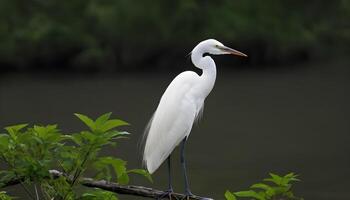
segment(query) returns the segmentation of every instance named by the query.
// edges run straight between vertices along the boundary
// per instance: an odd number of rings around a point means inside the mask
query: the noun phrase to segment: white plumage
[[[224,46],[224,45],[217,41],[212,39],[208,39],[198,44],[193,50],[191,54],[191,60],[195,66],[203,70],[203,72],[200,76],[196,73],[191,71],[187,71],[180,74],[172,81],[162,96],[158,106],[150,122],[146,131],[146,137],[143,159],[149,173],[153,173],[168,157],[174,149],[183,139],[189,135],[193,124],[196,118],[199,114],[204,105],[204,101],[212,89],[214,85],[216,77],[216,67],[213,59],[209,56],[204,56],[205,53],[214,54],[234,54],[244,56],[244,54]]]
[[[149,172],[153,173],[170,154],[177,145],[181,142],[183,138],[189,135],[193,123],[198,112],[201,108],[201,105],[194,101],[191,97],[192,96],[190,91],[195,83],[192,79],[199,79],[199,76],[193,72],[183,72],[174,79],[163,95],[156,111],[150,123],[149,130],[144,152],[144,160]]]

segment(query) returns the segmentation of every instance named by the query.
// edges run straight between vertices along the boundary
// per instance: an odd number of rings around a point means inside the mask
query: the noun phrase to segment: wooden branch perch
[[[120,185],[116,183],[103,180],[98,181],[91,178],[81,178],[79,181],[80,184],[87,187],[99,188],[108,191],[114,192],[120,194],[138,196],[152,198],[157,199],[164,191],[159,190],[145,187],[141,186],[129,185]],[[4,183],[5,184],[0,187],[1,188],[18,184],[21,182],[21,179],[14,179]],[[57,178],[61,176],[66,176],[61,172],[57,170],[49,170],[50,174],[55,178]],[[184,199],[186,196],[183,194],[177,193],[173,193],[172,197],[174,198],[172,199]],[[213,200],[213,199],[205,197],[195,196],[193,196],[188,199],[195,200]]]

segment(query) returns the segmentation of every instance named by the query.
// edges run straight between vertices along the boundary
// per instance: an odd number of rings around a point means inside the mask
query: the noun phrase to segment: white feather
[[[193,80],[200,78],[196,73],[187,71],[189,72],[184,72],[177,76],[168,87],[163,95],[150,123],[144,150],[144,161],[149,172],[153,173],[170,154],[173,150],[190,132],[194,121],[196,117],[197,110],[201,109],[197,107],[197,103],[192,100],[190,90],[196,82]],[[181,85],[181,87],[177,86]]]

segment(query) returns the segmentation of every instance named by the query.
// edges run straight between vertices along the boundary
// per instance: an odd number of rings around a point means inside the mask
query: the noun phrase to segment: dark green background
[[[131,138],[120,142],[119,147],[108,149],[104,152],[128,160],[130,168],[141,168],[141,153],[138,146],[143,130],[156,107],[163,92],[174,77],[183,70],[196,70],[187,55],[199,41],[209,38],[217,39],[226,45],[250,55],[247,59],[228,56],[215,56],[218,72],[217,82],[206,102],[203,119],[190,135],[187,153],[190,183],[195,194],[221,199],[226,189],[234,191],[247,189],[251,184],[265,178],[268,172],[283,174],[291,171],[301,175],[302,182],[296,184],[295,194],[309,200],[348,200],[350,196],[349,188],[350,172],[350,94],[350,0],[323,1],[267,0],[243,0],[239,1],[219,0],[142,1],[128,0],[77,0],[69,1],[47,0],[0,0],[0,127],[18,123],[58,123],[63,131],[72,133],[84,127],[72,114],[77,112],[96,117],[103,113],[112,111],[114,116],[132,123],[127,130],[132,133]],[[130,182],[162,189],[167,185],[166,169],[163,165],[154,175],[154,185],[141,178],[134,177]],[[184,191],[177,150],[174,157],[175,189],[178,193]],[[24,194],[20,187],[9,188],[10,195],[20,196]],[[139,199],[134,197],[118,196],[122,199]]]
[[[1,67],[7,70],[34,68],[42,70],[57,69],[96,70],[107,69],[111,71],[138,70],[153,70],[163,68],[170,58],[183,58],[184,50],[190,51],[197,42],[207,38],[215,38],[227,44],[240,49],[250,55],[250,60],[244,64],[252,65],[259,64],[293,63],[317,57],[341,52],[349,49],[350,41],[350,2],[346,0],[320,1],[269,0],[265,1],[255,0],[236,1],[230,0],[191,0],[169,1],[160,0],[148,1],[124,0],[79,0],[69,1],[47,0],[1,0],[0,5],[0,59]]]

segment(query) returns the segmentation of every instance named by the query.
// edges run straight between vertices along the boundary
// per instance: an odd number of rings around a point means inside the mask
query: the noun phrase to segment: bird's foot
[[[172,200],[172,199],[177,200],[178,200],[177,198],[173,196],[173,189],[169,189],[165,191],[157,197],[157,200],[167,199]]]
[[[190,200],[191,198],[197,196],[193,194],[189,191],[187,191],[186,190],[185,195],[181,200]]]

